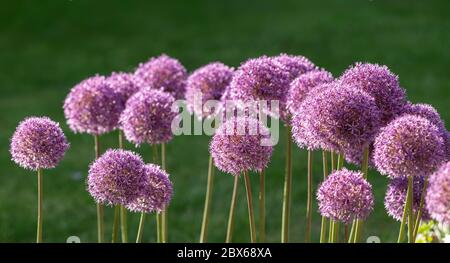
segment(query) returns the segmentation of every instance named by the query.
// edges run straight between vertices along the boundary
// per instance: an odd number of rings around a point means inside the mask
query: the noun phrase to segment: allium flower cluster
[[[319,85],[329,83],[333,81],[333,77],[331,73],[327,71],[323,70],[313,70],[315,71],[310,71],[301,75],[295,79],[291,82],[287,97],[287,108],[289,112],[293,115],[298,109],[310,91]]]
[[[140,187],[144,184],[146,179],[144,167],[144,163],[141,157],[129,151],[121,150],[108,150],[91,165],[89,170],[87,184],[88,182],[88,191],[97,203],[112,205],[126,205],[137,198],[138,198],[140,191]]]
[[[385,208],[389,215],[398,221],[401,221],[403,214],[406,198],[408,185],[408,181],[407,177],[399,177],[391,180],[388,186],[384,201]],[[424,184],[424,177],[413,177],[413,211],[415,215],[418,211],[419,207]],[[429,214],[425,206],[422,210],[422,220],[429,220]]]
[[[168,174],[158,166],[153,164],[147,164],[144,168],[146,178],[144,183],[141,187],[140,192],[138,197],[127,205],[127,207],[130,211],[150,213],[153,212],[159,212],[163,211],[170,201],[172,196],[173,191],[173,187]]]
[[[127,140],[138,145],[145,143],[150,144],[158,144],[170,141],[172,139],[173,135],[171,128],[172,121],[178,113],[172,110],[172,105],[175,101],[174,97],[168,93],[162,91],[149,88],[144,88],[129,99],[126,104],[126,108],[120,118],[121,127]]]
[[[359,88],[365,91],[370,95],[374,97],[376,103],[382,114],[381,120],[383,125],[385,125],[400,114],[402,113],[406,100],[405,90],[399,86],[398,77],[394,74],[385,66],[367,63],[356,63],[354,66],[345,71],[339,79],[339,82]]]
[[[22,167],[26,169],[34,170],[55,168],[62,159],[69,146],[69,144],[59,124],[46,117],[31,117],[21,121],[11,139],[10,152],[12,156],[12,160]]]
[[[124,100],[122,96],[114,90],[108,82],[105,77],[97,75],[89,78],[76,85],[70,92],[66,98],[64,104],[64,113],[68,124],[72,131],[76,132],[93,134],[98,135],[109,132],[117,128],[120,115],[124,108]]]
[[[123,104],[124,102],[125,104],[129,97],[130,97],[134,94],[139,91],[142,85],[139,80],[135,75],[130,73],[120,72],[119,73],[113,72],[106,80],[111,87],[114,91],[120,94],[120,95],[123,99]]]
[[[444,164],[434,173],[430,176],[429,181],[429,186],[426,197],[426,202],[427,208],[431,215],[431,217],[444,224],[450,225],[450,160]]]
[[[306,73],[310,71],[316,70],[317,68],[309,59],[303,56],[297,55],[280,54],[280,55],[273,57],[273,60],[281,66],[285,71],[289,73],[291,81],[298,77],[299,76]]]
[[[199,117],[208,117],[214,114],[218,109],[204,109],[205,103],[210,100],[220,100],[225,90],[230,83],[233,76],[234,69],[227,66],[219,62],[213,62],[194,71],[188,78],[186,88],[186,99],[188,110],[194,113]]]
[[[347,224],[351,222],[354,219],[366,219],[373,210],[374,202],[374,197],[372,191],[372,186],[363,177],[361,172],[350,171],[346,169],[343,169],[330,174],[327,178],[320,186],[317,192],[317,199],[319,203],[319,210],[321,215]]]
[[[394,120],[381,130],[380,134],[375,138],[373,160],[379,172],[391,178],[409,176],[427,176],[431,173],[445,161],[446,157],[444,141],[439,130],[436,126],[426,119],[415,115],[404,115]]]
[[[237,176],[241,173],[247,171],[255,171],[260,172],[267,166],[271,158],[273,147],[269,142],[270,138],[269,130],[258,120],[247,117],[238,117],[227,121],[218,128],[210,143],[209,149],[216,167],[222,171]]]
[[[144,87],[149,87],[155,89],[166,91],[172,95],[177,99],[184,99],[187,72],[183,65],[176,59],[163,54],[160,56],[155,58],[151,58],[148,62],[139,64],[139,65],[135,72],[136,77],[140,79],[143,83]]]

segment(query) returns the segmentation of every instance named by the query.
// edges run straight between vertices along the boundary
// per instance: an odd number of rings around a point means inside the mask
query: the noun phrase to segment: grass
[[[449,121],[450,57],[450,36],[449,1],[410,1],[407,5],[401,1],[376,0],[372,1],[288,1],[281,3],[266,0],[254,1],[175,1],[170,5],[165,1],[90,1],[86,0],[44,1],[10,1],[0,11],[0,168],[0,242],[33,242],[35,237],[36,175],[13,165],[8,152],[10,137],[19,121],[29,115],[47,115],[60,122],[72,146],[59,168],[44,173],[44,242],[63,242],[71,235],[79,236],[83,242],[96,241],[95,206],[85,189],[85,179],[89,163],[93,158],[93,137],[71,133],[65,122],[61,106],[66,95],[74,84],[95,73],[108,74],[112,71],[130,71],[139,63],[163,52],[180,59],[189,71],[216,59],[235,67],[247,58],[284,52],[305,55],[318,65],[327,69],[337,76],[354,61],[367,61],[387,65],[400,76],[402,86],[406,88],[410,101],[430,103],[436,107],[444,120]],[[208,162],[208,136],[179,136],[168,145],[168,169],[175,184],[175,194],[170,210],[170,241],[197,242],[199,237]],[[267,174],[267,240],[273,242],[280,241],[281,209],[285,141],[282,133]],[[294,147],[291,241],[303,242],[306,202],[306,152]],[[368,178],[375,186],[376,206],[373,214],[365,225],[364,236],[375,235],[380,237],[382,242],[395,241],[399,224],[387,216],[382,205],[387,179],[372,170]],[[231,176],[218,173],[216,177],[209,236],[210,241],[220,242],[224,241],[233,180]],[[249,234],[243,181],[241,180],[238,199],[235,229],[235,241],[249,242]],[[145,241],[155,241],[154,216],[146,224]],[[116,133],[101,137],[103,149],[117,146]],[[316,152],[314,166],[315,186],[321,178],[321,154]],[[139,216],[134,214],[130,219],[130,239],[134,240]],[[320,216],[315,211],[313,221],[313,237],[317,241],[320,225]],[[138,149],[147,160],[151,160],[151,150],[147,145]],[[112,222],[112,209],[107,209],[107,233],[109,238]],[[256,200],[258,177],[251,176]]]

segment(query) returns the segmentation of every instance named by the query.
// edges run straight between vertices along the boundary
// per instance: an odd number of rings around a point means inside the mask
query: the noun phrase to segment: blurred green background
[[[407,89],[410,101],[430,103],[437,108],[444,120],[449,121],[450,57],[450,1],[390,1],[386,0],[360,1],[237,1],[159,1],[20,0],[2,2],[0,15],[0,242],[35,242],[36,180],[34,173],[21,169],[10,161],[9,139],[19,121],[30,115],[47,115],[60,122],[72,145],[63,162],[55,169],[44,173],[44,240],[48,242],[64,242],[68,236],[79,236],[83,242],[96,242],[96,226],[95,205],[84,188],[88,165],[94,157],[92,136],[72,134],[65,123],[62,108],[63,101],[71,87],[81,80],[96,73],[108,74],[112,71],[132,71],[138,63],[165,52],[177,58],[191,71],[208,62],[219,60],[233,67],[250,57],[285,53],[301,54],[338,76],[353,62],[365,61],[387,65],[400,76],[401,85]],[[206,179],[209,137],[205,136],[184,136],[175,138],[168,146],[168,169],[174,183],[175,193],[170,207],[169,240],[179,242],[197,242],[199,237]],[[284,129],[267,172],[267,240],[279,243],[280,235],[285,136]],[[306,181],[306,152],[294,147],[291,241],[300,242],[304,240]],[[382,242],[395,241],[399,224],[385,214],[383,202],[387,179],[372,170],[369,177],[375,188],[376,204],[374,212],[366,224],[365,236],[378,235]],[[213,198],[212,217],[210,221],[209,241],[224,242],[233,178],[229,175],[217,173]],[[249,242],[249,234],[243,182],[241,181],[236,218],[234,242]],[[144,241],[155,241],[154,216],[148,219]],[[102,149],[117,146],[117,133],[101,137]],[[316,186],[322,176],[320,154],[316,152],[314,168]],[[134,240],[139,215],[129,215],[130,240]],[[320,218],[315,207],[313,235],[317,241],[320,225]],[[145,146],[138,149],[147,161],[151,159],[151,147]],[[107,238],[111,233],[112,209],[107,210]],[[252,176],[254,197],[257,198],[258,176]]]

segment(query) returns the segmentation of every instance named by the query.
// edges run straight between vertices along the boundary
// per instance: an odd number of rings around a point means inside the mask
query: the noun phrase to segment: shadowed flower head
[[[316,70],[317,68],[310,60],[303,56],[297,55],[280,54],[280,55],[273,57],[272,57],[275,62],[280,64],[280,65],[285,71],[289,73],[291,81],[301,75],[310,71]]]
[[[130,151],[120,150],[108,150],[91,165],[89,170],[87,184],[88,182],[88,191],[97,203],[112,205],[126,205],[138,197],[140,188],[145,182],[145,178],[144,163],[140,156]]]
[[[373,98],[362,90],[337,83],[330,83],[316,88],[322,91],[310,94],[300,106],[298,111],[295,114],[292,121],[293,131],[293,136],[299,147],[317,148],[319,146],[324,149],[342,152],[348,148],[357,148],[361,149],[370,143],[373,139],[380,126],[380,113]]]
[[[139,91],[142,85],[139,80],[140,79],[136,78],[134,74],[127,73],[123,72],[118,72],[120,73],[113,72],[106,80],[113,90],[120,94],[120,95],[123,99],[123,103],[127,103],[126,102],[130,96],[131,97],[134,94]]]
[[[382,114],[381,120],[383,125],[385,125],[394,118],[401,114],[406,101],[405,91],[399,85],[398,77],[389,70],[388,67],[376,64],[364,63],[356,63],[354,66],[345,71],[339,79],[341,83],[360,88],[375,98],[375,101]]]
[[[222,124],[217,130],[210,143],[209,149],[214,161],[215,166],[222,171],[236,176],[245,171],[262,171],[268,164],[271,158],[273,146],[266,146],[270,136],[269,131],[265,126],[256,119],[245,117],[238,117],[229,120]]]
[[[172,196],[173,190],[172,184],[167,173],[158,166],[153,164],[148,164],[144,166],[145,174],[145,183],[141,187],[139,197],[128,204],[127,207],[130,211],[150,213],[153,212],[159,212],[163,211],[170,201]]]
[[[344,151],[344,155],[345,159],[348,163],[356,165],[361,166],[363,161],[364,155],[364,149],[356,148],[350,147],[352,148],[345,149]],[[369,167],[375,167],[373,159],[373,143],[369,145],[369,156],[368,163]]]
[[[407,177],[399,177],[391,180],[388,186],[384,201],[385,208],[389,215],[398,221],[401,221],[405,205],[408,183]],[[413,182],[413,210],[414,214],[417,214],[420,203],[424,182],[424,177],[414,177]],[[422,210],[422,220],[429,220],[429,214],[425,207]]]
[[[175,100],[170,94],[162,91],[149,88],[145,88],[132,96],[127,102],[126,107],[120,119],[121,126],[127,140],[138,145],[145,143],[150,144],[158,144],[170,141],[172,139],[173,135],[171,128],[172,121],[178,113],[172,110],[172,105]]]
[[[344,168],[329,175],[325,181],[320,186],[317,193],[317,199],[319,203],[319,210],[321,215],[347,224],[351,222],[354,219],[366,219],[373,209],[374,203],[374,197],[372,191],[372,186],[363,177],[362,173],[350,171]]]
[[[31,117],[25,119],[20,123],[11,139],[10,151],[13,161],[23,168],[33,170],[54,168],[62,159],[69,146],[69,144],[59,124],[46,117]]]
[[[287,107],[289,111],[292,115],[297,111],[300,105],[306,97],[310,91],[319,85],[332,82],[333,81],[333,77],[331,73],[327,71],[323,70],[315,70],[303,74],[298,77],[291,82],[287,98]]]
[[[439,130],[436,126],[426,119],[418,116],[410,115],[404,115],[394,120],[381,130],[380,134],[376,137],[374,145],[374,155],[373,160],[379,172],[391,178],[407,176],[427,176],[445,161],[445,146],[444,141]]]
[[[68,124],[72,131],[75,132],[94,134],[98,135],[109,132],[117,128],[119,117],[124,108],[124,100],[119,93],[115,92],[107,81],[105,77],[97,75],[89,78],[76,85],[70,92],[66,98],[64,104],[64,113]]]
[[[226,88],[229,84],[233,75],[233,69],[219,62],[214,62],[200,68],[193,72],[188,78],[186,88],[186,100],[189,111],[194,112],[199,118],[211,116],[214,112],[206,111],[203,107],[208,100],[220,100]],[[198,97],[201,93],[201,99]]]
[[[290,75],[279,63],[275,62],[273,58],[263,56],[255,59],[249,59],[241,65],[235,73],[230,84],[228,95],[229,99],[236,100],[241,100],[245,102],[249,101],[264,100],[270,101],[275,100],[279,101],[279,114],[273,112],[273,109],[269,108],[267,113],[277,117],[281,116],[282,118],[286,116],[286,110],[285,106],[287,93],[289,88],[290,80]]]
[[[162,90],[168,92],[177,99],[183,99],[184,97],[187,74],[186,70],[182,64],[176,59],[163,54],[158,57],[152,58],[147,62],[139,64],[138,68],[136,69],[135,74],[143,83],[144,86],[148,86],[154,89]]]
[[[429,188],[427,189],[426,202],[427,207],[431,215],[431,217],[444,224],[450,225],[450,161],[444,164],[434,173],[430,176],[429,181]]]

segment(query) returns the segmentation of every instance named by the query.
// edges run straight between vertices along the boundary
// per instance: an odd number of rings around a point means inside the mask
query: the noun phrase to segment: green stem
[[[363,175],[363,176],[366,180],[368,177],[369,154],[369,146],[366,146],[363,153],[363,159],[362,163],[361,168]],[[358,243],[360,240],[362,234],[363,226],[363,221],[359,219],[356,220],[355,232],[354,243]]]
[[[328,243],[332,243],[333,241],[333,240],[334,232],[333,234],[334,228],[334,223],[333,219],[330,218],[329,221],[329,232]]]
[[[162,243],[167,243],[168,241],[168,206],[166,206],[165,210],[161,212],[161,227]],[[167,170],[166,163],[166,145],[167,144],[163,143],[161,145],[161,165],[162,169],[166,171]]]
[[[400,227],[398,239],[398,241],[396,242],[400,243],[403,241],[404,237],[404,232],[407,219],[408,212],[409,210],[408,206],[409,200],[408,200],[411,193],[411,189],[409,185],[409,180],[410,180],[408,176],[408,186],[406,195],[405,199],[405,203],[403,213],[401,222]]]
[[[321,226],[320,239],[320,243],[325,243],[326,241],[327,222],[327,218],[324,216],[322,216]],[[322,151],[323,170],[323,180],[325,181],[328,175],[328,160],[326,151]]]
[[[251,243],[256,243],[256,230],[254,214],[253,207],[252,196],[250,179],[246,170],[245,172],[243,172],[245,183],[246,192],[247,198],[248,211],[249,219],[250,231]]]
[[[412,204],[413,200],[413,178],[412,176],[408,176],[408,184],[407,203],[406,203],[408,211],[408,239],[409,243],[413,243],[414,242],[413,238],[414,226],[414,217]]]
[[[203,243],[207,241],[207,233],[209,218],[211,204],[213,185],[214,173],[215,169],[214,168],[212,155],[209,156],[208,170],[207,181],[207,185],[205,201],[203,216],[202,227],[201,225],[200,243]]]
[[[229,214],[227,230],[226,239],[226,243],[231,243],[234,224],[234,217],[236,204],[237,196],[237,189],[239,180],[239,176],[234,176],[234,182],[232,196]]]
[[[97,217],[98,239],[98,243],[103,243],[104,241],[104,209],[102,204],[97,204]],[[95,159],[98,159],[100,156],[100,146],[99,137],[98,135],[94,135],[94,145],[95,155]]]
[[[157,235],[157,243],[162,243],[162,225],[161,220],[162,222],[161,213],[157,213],[156,216]]]
[[[119,239],[118,237],[119,231],[119,226],[120,210],[120,206],[115,206],[114,211],[113,227],[112,236],[112,243],[117,243]]]
[[[259,239],[260,243],[265,243],[266,229],[265,206],[265,177],[264,170],[260,172],[260,182],[259,203]]]
[[[338,243],[339,241],[339,222],[333,220],[333,238],[332,243]]]
[[[42,220],[43,200],[43,173],[42,169],[37,170],[38,184],[38,200],[37,219],[37,230],[36,243],[42,243],[43,239],[42,238],[43,220]]]
[[[331,171],[334,171],[336,167],[336,164],[335,155],[333,151],[330,152],[331,162]]]
[[[415,222],[413,238],[413,241],[414,243],[417,235],[421,220],[425,198],[426,191],[428,184],[428,179],[425,177],[423,185],[419,207],[416,217]]]
[[[128,243],[128,239],[127,222],[127,211],[125,207],[121,206],[120,208],[120,212],[121,218],[120,217],[121,223],[121,229],[122,243]]]
[[[142,238],[143,234],[145,220],[146,214],[143,212],[142,211],[140,218],[140,220],[138,230],[136,241],[136,243],[140,243],[142,242]]]
[[[124,139],[122,130],[119,129],[118,132],[118,137],[119,147],[120,149],[124,149]]]
[[[354,243],[355,230],[356,226],[356,220],[353,220],[352,225],[351,227],[349,237],[345,240],[349,243]]]
[[[289,240],[289,221],[290,217],[291,195],[292,174],[291,169],[291,155],[292,149],[291,151],[292,144],[291,131],[290,126],[286,126],[287,131],[286,146],[286,159],[285,176],[284,189],[283,198],[282,217],[281,243],[287,243]]]
[[[312,181],[312,170],[313,152],[309,150],[308,151],[308,156],[307,177],[307,200],[306,221],[306,231],[305,242],[308,243],[311,241],[311,234],[312,214],[313,190]]]

